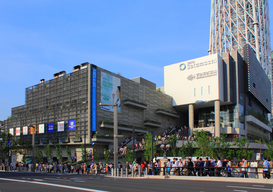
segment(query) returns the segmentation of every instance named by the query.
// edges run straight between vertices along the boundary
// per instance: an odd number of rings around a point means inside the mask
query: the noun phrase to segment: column
[[[220,101],[218,100],[214,102],[214,106],[215,118],[215,137],[220,137],[221,132],[220,127]]]
[[[191,104],[189,106],[189,127],[188,130],[189,128],[188,132],[190,136],[191,135],[193,134],[194,122],[194,106],[195,105]]]

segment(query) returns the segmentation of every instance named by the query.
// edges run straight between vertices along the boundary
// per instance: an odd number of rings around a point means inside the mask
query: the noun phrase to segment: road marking
[[[240,190],[234,190],[233,191],[242,192],[246,192],[248,191]]]
[[[263,190],[272,191],[272,189],[262,188],[249,187],[237,186],[226,186],[232,188],[236,188],[249,189],[256,189]]]
[[[266,187],[263,185],[252,185],[255,187]]]
[[[48,183],[40,182],[32,181],[20,180],[14,179],[0,178],[0,180],[11,181],[17,182],[28,183],[43,185],[51,186],[56,187],[65,188],[78,190],[82,191],[97,192],[108,192],[106,191],[94,189],[85,188],[72,186],[57,184]]]

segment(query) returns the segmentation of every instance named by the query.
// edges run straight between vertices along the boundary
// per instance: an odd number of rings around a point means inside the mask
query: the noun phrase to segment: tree
[[[268,148],[268,150],[267,148],[264,152],[264,157],[266,157],[272,159],[273,159],[273,143],[271,142],[263,142],[263,144],[266,144]],[[260,140],[259,143],[261,142]]]
[[[69,147],[67,145],[66,147],[66,151],[68,158],[68,163],[70,163],[72,158],[71,153],[71,151]]]
[[[124,162],[129,162],[129,161],[133,162],[133,153],[129,148],[129,147],[126,149],[125,156],[122,158]]]
[[[82,161],[85,162],[86,162],[87,158],[87,154],[85,150],[84,144],[81,145],[82,155]]]
[[[195,146],[193,142],[187,141],[187,143],[182,145],[180,148],[179,153],[178,151],[178,156],[181,156],[183,158],[188,157],[193,155],[195,150]]]
[[[147,133],[145,137],[145,140],[146,144],[144,146],[145,152],[144,150],[143,156],[144,156],[146,160],[151,160],[151,147],[152,135],[151,133]],[[156,152],[156,143],[154,143],[153,146],[153,156],[155,156]]]
[[[45,146],[44,147],[44,151],[46,155],[47,159],[48,162],[52,161],[52,156],[53,158],[52,153],[52,149],[51,149],[49,144]]]
[[[174,135],[170,135],[167,139],[169,144],[170,144],[171,148],[171,152],[173,156],[176,156],[176,143],[177,139],[175,133]]]
[[[99,155],[97,151],[98,150],[94,150],[94,157],[95,163],[98,163],[99,161]]]
[[[247,142],[245,137],[240,137],[242,138],[235,138],[235,143],[233,145],[238,147],[238,150],[237,148],[235,153],[238,160],[239,159],[243,159],[241,158],[246,157],[247,159],[251,159],[251,157],[253,153],[253,151],[251,150],[247,150],[248,146],[249,148],[250,142],[248,139]]]
[[[221,158],[227,158],[229,150],[229,149],[231,145],[229,142],[226,142],[226,136],[227,138],[226,134],[221,134],[220,138],[218,137],[213,140],[214,149],[214,153],[213,156],[219,156]]]
[[[196,142],[198,148],[195,152],[195,155],[198,156],[211,156],[211,155],[213,151],[213,145],[212,141],[213,141],[211,137],[209,137],[208,133],[202,130],[203,131],[194,131],[194,139]]]
[[[104,155],[106,163],[109,164],[109,163],[111,159],[110,155],[109,150],[108,150],[104,148]]]
[[[43,153],[37,146],[36,154],[37,158],[40,163],[43,163]]]
[[[60,145],[58,146],[55,145],[57,158],[59,162],[62,162],[62,149]]]

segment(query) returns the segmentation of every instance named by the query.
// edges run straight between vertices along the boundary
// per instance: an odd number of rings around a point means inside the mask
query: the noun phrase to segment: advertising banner
[[[21,132],[21,130],[19,126],[17,129],[16,127],[16,136],[20,136]]]
[[[28,126],[24,126],[23,129],[23,135],[28,135]]]
[[[49,134],[50,132],[54,132],[54,123],[48,123],[48,130]]]
[[[122,110],[121,109],[120,107],[121,103],[121,92],[120,79],[109,74],[102,72],[101,73],[101,103],[116,103],[118,106],[118,111]],[[112,106],[101,106],[101,109],[114,112],[114,110]]]
[[[76,130],[76,120],[69,120],[68,123],[69,127],[68,125],[68,130],[71,131]]]
[[[14,128],[10,128],[9,130],[9,134],[14,135]]]
[[[92,131],[96,131],[96,127],[97,113],[97,70],[96,68],[92,68]]]
[[[57,127],[58,132],[64,131],[64,121],[60,121],[62,122],[58,122]]]
[[[39,133],[44,133],[44,124],[39,124]]]

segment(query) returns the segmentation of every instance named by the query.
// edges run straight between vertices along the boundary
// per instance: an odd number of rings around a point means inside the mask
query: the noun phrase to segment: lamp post
[[[118,168],[118,155],[117,157],[118,153],[118,137],[123,137],[122,135],[118,135],[118,105],[115,103],[101,103],[98,105],[103,106],[113,106],[114,108],[114,113],[113,117],[114,121],[114,167],[115,169]]]
[[[161,158],[161,171],[160,173],[163,177],[164,172],[164,168],[166,161],[167,163],[167,158],[166,153],[170,148],[170,144],[164,145],[166,144],[161,144],[160,147],[162,150],[163,152],[164,150],[164,156],[162,160]]]

